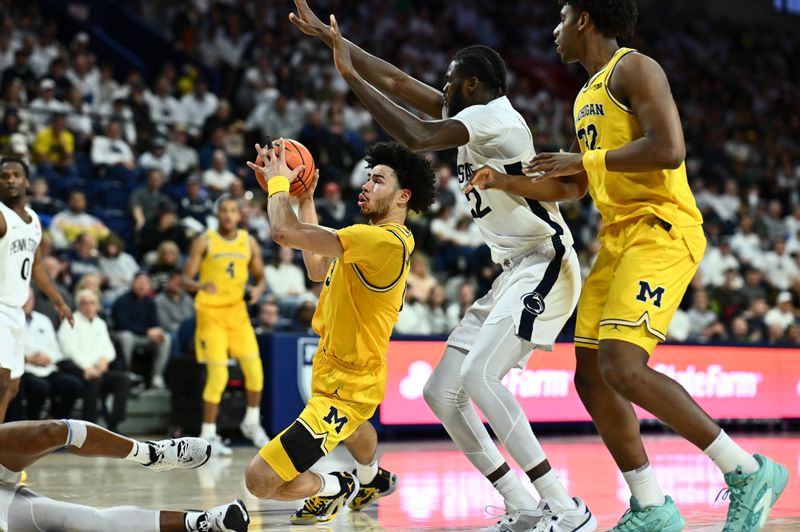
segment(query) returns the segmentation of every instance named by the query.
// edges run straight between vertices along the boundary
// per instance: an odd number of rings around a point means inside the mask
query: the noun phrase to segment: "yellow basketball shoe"
[[[329,522],[335,517],[339,510],[350,503],[356,495],[359,489],[359,482],[356,476],[348,472],[335,472],[331,475],[338,477],[340,485],[340,491],[334,496],[314,496],[307,499],[302,507],[289,517],[293,525],[310,525]]]
[[[376,475],[370,483],[361,485],[355,497],[349,504],[350,510],[360,510],[367,507],[379,498],[389,496],[397,490],[398,479],[397,475],[379,467]]]

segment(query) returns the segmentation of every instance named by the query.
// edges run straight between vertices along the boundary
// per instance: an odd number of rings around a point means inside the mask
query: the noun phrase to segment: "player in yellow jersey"
[[[211,441],[213,454],[229,455],[233,452],[222,441],[217,433],[216,422],[220,402],[228,380],[228,357],[237,358],[243,374],[247,398],[247,410],[239,429],[259,448],[269,440],[261,424],[260,407],[264,374],[256,338],[245,303],[255,304],[265,289],[261,251],[256,239],[240,228],[241,214],[239,203],[233,198],[224,196],[216,202],[216,212],[219,223],[218,230],[209,230],[197,237],[193,243],[183,271],[185,288],[197,294],[195,300],[197,326],[195,336],[196,354],[198,361],[206,365],[207,375],[203,395],[203,421],[201,437]],[[252,279],[254,283],[246,295],[248,279]],[[194,279],[199,270],[199,280]]]
[[[701,217],[687,182],[684,140],[678,111],[663,69],[652,59],[632,49],[619,47],[617,38],[631,35],[637,18],[636,0],[562,0],[561,21],[554,31],[557,51],[565,63],[580,62],[591,76],[575,98],[574,114],[577,138],[570,153],[539,153],[525,169],[541,187],[540,193],[555,200],[572,198],[576,189],[588,187],[603,220],[602,247],[579,299],[575,340],[577,359],[575,384],[583,402],[632,491],[631,510],[622,517],[614,531],[679,531],[686,525],[671,498],[664,495],[653,474],[640,437],[639,426],[631,402],[647,410],[706,453],[721,470],[728,485],[730,504],[725,531],[759,531],[787,481],[787,469],[760,455],[751,456],[729,438],[676,381],[648,367],[649,358],[658,342],[665,340],[666,330],[705,251]],[[477,171],[473,183],[480,187],[496,187],[508,180],[527,179],[522,176],[506,176],[487,170]]]
[[[290,517],[294,524],[310,524],[330,521],[345,503],[358,510],[378,497],[387,495],[396,489],[396,476],[377,466],[377,435],[369,420],[384,397],[386,378],[385,352],[402,303],[415,239],[404,224],[409,209],[426,212],[434,200],[434,175],[428,160],[395,143],[379,143],[369,147],[366,158],[370,172],[357,201],[361,212],[370,222],[336,230],[318,225],[313,199],[314,183],[299,199],[299,219],[292,210],[287,192],[299,169],[291,171],[286,167],[282,142],[278,153],[258,147],[259,159],[248,166],[268,179],[268,212],[274,241],[281,245],[302,250],[309,278],[325,282],[312,325],[321,338],[313,363],[311,399],[295,421],[260,451],[246,470],[246,487],[255,496],[266,499],[292,500],[308,497],[303,507]],[[356,460],[356,472],[314,473],[307,470],[342,441]]]

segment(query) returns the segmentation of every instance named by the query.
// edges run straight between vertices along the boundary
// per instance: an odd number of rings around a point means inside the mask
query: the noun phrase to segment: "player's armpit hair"
[[[633,35],[638,16],[637,0],[560,0],[560,5],[568,4],[578,9],[588,13],[598,30],[605,36],[611,38],[627,38]]]

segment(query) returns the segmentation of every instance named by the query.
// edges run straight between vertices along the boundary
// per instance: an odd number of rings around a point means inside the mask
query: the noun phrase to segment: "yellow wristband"
[[[604,149],[599,149],[595,150],[591,150],[584,153],[582,160],[583,167],[587,172],[594,173],[602,172],[603,173],[607,172],[606,163],[606,154],[608,150]]]
[[[275,194],[281,192],[289,192],[290,188],[290,183],[287,177],[280,175],[271,177],[267,183],[269,192],[269,197],[271,197]]]

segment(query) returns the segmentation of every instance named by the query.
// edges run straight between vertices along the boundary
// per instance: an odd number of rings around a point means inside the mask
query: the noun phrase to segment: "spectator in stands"
[[[171,199],[161,191],[164,180],[164,174],[160,169],[154,168],[147,171],[146,184],[136,189],[131,196],[130,203],[130,207],[134,222],[135,229],[138,231],[148,222],[152,221],[155,217],[161,204],[166,203],[171,203]]]
[[[709,301],[708,294],[703,290],[698,290],[694,295],[692,305],[688,311],[688,315],[690,322],[690,329],[688,337],[688,341],[694,341],[707,342],[724,338],[725,332],[725,328],[716,315],[709,307]]]
[[[776,299],[776,306],[768,311],[764,318],[765,324],[772,330],[778,331],[777,338],[782,337],[788,328],[795,323],[797,319],[794,308],[791,293],[784,291],[779,293]]]
[[[783,208],[781,202],[776,199],[769,202],[767,208],[766,216],[762,217],[760,221],[764,225],[765,231],[765,236],[772,241],[783,239],[787,238],[787,227],[783,215]]]
[[[769,310],[769,306],[765,298],[754,299],[750,304],[749,307],[741,316],[747,321],[749,336],[753,342],[765,342],[768,336],[768,328],[765,322],[766,315]]]
[[[202,190],[199,176],[193,175],[188,178],[186,182],[186,191],[185,195],[181,197],[177,214],[182,223],[188,227],[192,228],[197,232],[203,231],[208,224],[208,218],[213,215],[213,203]],[[190,222],[192,219],[194,223]]]
[[[279,300],[284,299],[296,299],[303,295],[307,292],[305,282],[305,275],[302,269],[294,263],[294,259],[295,253],[293,249],[281,246],[270,262],[265,266],[264,274],[267,285],[269,289]]]
[[[93,125],[90,105],[83,100],[78,88],[73,86],[68,86],[65,103],[68,115],[66,123],[67,129],[75,135],[75,139],[76,147],[82,151],[86,151],[94,135]]]
[[[169,274],[164,290],[155,297],[154,301],[157,312],[158,323],[171,337],[171,347],[174,353],[179,346],[178,337],[178,331],[182,323],[195,316],[194,300],[183,290],[181,269],[174,269]]]
[[[75,326],[72,327],[65,321],[58,330],[58,337],[64,357],[72,362],[63,368],[83,380],[83,399],[84,403],[82,419],[96,423],[98,416],[98,398],[105,405],[107,396],[113,396],[113,407],[110,412],[104,414],[109,429],[113,430],[125,419],[130,382],[125,372],[110,369],[109,364],[115,360],[116,354],[105,322],[98,316],[99,302],[95,293],[90,290],[84,290],[77,295],[78,310],[75,314]]]
[[[237,176],[231,183],[226,192],[228,196],[242,203],[245,199],[245,195],[246,191],[245,189],[244,182]]]
[[[31,290],[29,297],[23,308],[26,319],[26,325],[23,334],[23,339],[25,362],[25,372],[22,377],[21,388],[27,403],[27,418],[34,420],[41,419],[45,403],[49,398],[51,405],[51,418],[71,418],[74,404],[83,391],[81,379],[72,374],[60,371],[57,365],[63,358],[53,325],[47,316],[34,311],[35,296]]]
[[[161,137],[157,137],[151,142],[150,149],[142,154],[139,158],[138,163],[139,167],[146,170],[158,169],[168,180],[172,173],[172,161],[166,151],[167,141]]]
[[[341,188],[338,183],[333,182],[329,182],[324,185],[323,189],[324,201],[317,203],[317,211],[320,225],[336,229],[340,229],[353,224],[353,213],[350,205],[342,200]]]
[[[159,206],[157,214],[151,221],[147,222],[139,232],[139,249],[140,253],[145,254],[155,251],[162,242],[170,240],[177,244],[182,253],[186,252],[188,243],[185,229],[179,224],[176,213],[176,208],[172,202],[165,202]]]
[[[48,172],[52,169],[62,173],[74,173],[74,155],[75,141],[74,136],[66,127],[66,116],[62,113],[55,113],[52,117],[50,126],[41,129],[37,132],[33,148],[33,154],[34,162],[42,167],[43,171]]]
[[[68,278],[68,265],[57,258],[52,256],[43,257],[43,263],[49,275],[62,298],[69,307],[73,309],[73,297],[68,287],[71,282],[65,283],[64,280],[65,274]],[[34,310],[48,317],[56,328],[59,326],[61,320],[58,312],[53,302],[34,284],[33,286],[35,303]]]
[[[295,311],[292,329],[303,334],[315,334],[311,326],[314,314],[316,310],[316,306],[313,301],[306,300],[301,302]]]
[[[773,241],[773,250],[764,254],[762,259],[760,265],[763,270],[768,283],[774,288],[778,290],[788,290],[792,285],[795,279],[800,278],[800,269],[795,261],[789,254],[786,249],[786,241],[784,237],[780,237]]]
[[[46,78],[41,81],[39,85],[40,92],[38,97],[31,102],[29,106],[31,127],[37,131],[45,127],[53,114],[59,112],[67,112],[68,109],[66,104],[55,97],[55,83],[52,79]]]
[[[412,299],[426,304],[434,286],[438,284],[436,279],[431,274],[428,258],[424,254],[417,252],[412,255],[411,260],[411,264],[407,282],[407,291],[410,295]]]
[[[6,106],[3,116],[2,124],[0,124],[0,149],[4,153],[8,150],[12,135],[19,133],[23,134],[27,140],[28,129],[27,124],[23,124],[22,118],[18,109],[12,106]]]
[[[746,216],[741,219],[740,225],[737,230],[730,240],[731,248],[742,264],[746,264],[751,265],[756,263],[760,260],[761,250],[761,240],[757,234],[753,231],[753,222],[750,217]]]
[[[710,287],[710,295],[717,313],[721,321],[727,325],[734,317],[747,308],[747,301],[741,290],[743,284],[740,276],[737,270],[730,269],[725,272],[725,278],[722,287]]]
[[[50,228],[56,248],[62,249],[72,244],[79,235],[85,233],[91,236],[95,241],[106,237],[110,231],[101,220],[85,212],[86,208],[86,198],[83,192],[75,190],[70,193],[68,200],[68,210],[61,211],[53,218]]]
[[[431,325],[428,319],[428,314],[426,305],[414,299],[409,290],[405,291],[403,306],[399,313],[397,322],[394,329],[397,334],[408,335],[426,335],[431,334]]]
[[[742,316],[738,316],[732,321],[729,334],[727,339],[728,341],[740,344],[748,344],[755,343],[755,341],[747,320]]]
[[[155,260],[152,265],[148,268],[148,273],[151,281],[152,287],[155,292],[162,292],[165,287],[172,272],[181,267],[181,256],[179,248],[174,242],[168,240],[161,243],[158,247]]]
[[[91,105],[95,105],[98,99],[99,93],[99,85],[100,77],[98,69],[93,66],[91,58],[88,53],[79,53],[73,56],[72,63],[72,67],[67,72],[66,76],[72,85],[78,88],[84,100]]]
[[[452,331],[456,324],[450,322],[447,313],[447,303],[444,289],[440,284],[435,284],[432,288],[427,303],[427,320],[430,325],[431,334],[441,335],[448,334]]]
[[[49,194],[49,186],[47,180],[41,177],[33,180],[31,187],[31,195],[28,197],[29,205],[41,218],[44,215],[49,217],[54,215],[66,207],[63,201],[53,198]]]
[[[475,290],[473,284],[469,282],[464,282],[459,286],[457,294],[457,300],[449,305],[447,310],[449,321],[456,324],[462,319],[466,312],[475,300]]]
[[[253,132],[260,138],[265,139],[270,137],[275,139],[280,138],[296,138],[303,127],[304,117],[301,109],[296,105],[292,105],[284,94],[280,94],[275,100],[266,100],[257,105],[248,117],[245,128]]]
[[[243,123],[232,116],[230,103],[224,99],[219,101],[216,110],[210,115],[206,119],[204,123],[201,135],[201,142],[205,142],[209,140],[213,131],[219,128],[223,129],[227,135],[231,134],[237,129],[242,127]]]
[[[156,81],[155,90],[148,98],[151,119],[156,125],[157,130],[162,134],[166,134],[173,125],[184,122],[182,107],[180,103],[173,95],[172,87],[169,79],[163,76]]]
[[[764,275],[762,271],[755,267],[750,267],[745,274],[745,285],[741,288],[741,292],[748,305],[753,301],[759,299],[766,299],[767,295],[767,291],[764,280]]]
[[[271,227],[266,213],[265,202],[253,199],[248,201],[244,201],[242,205],[242,225],[264,246],[268,246],[271,234]]]
[[[94,107],[99,109],[109,105],[111,103],[114,96],[120,88],[119,84],[114,78],[114,70],[113,65],[109,62],[104,62],[100,64],[99,71],[98,89],[97,100],[94,104]]]
[[[707,285],[716,286],[721,286],[724,284],[725,272],[731,269],[738,270],[740,266],[738,261],[732,252],[729,239],[723,237],[718,247],[712,246],[708,247],[701,263],[700,268],[703,272],[703,279]]]
[[[125,252],[125,243],[118,235],[111,233],[100,245],[101,254],[99,261],[100,272],[106,280],[106,290],[104,294],[104,302],[109,305],[128,290],[135,275],[140,269],[138,264],[132,256]]]
[[[136,146],[138,139],[133,112],[128,103],[127,91],[123,89],[119,89],[113,96],[110,106],[106,105],[102,106],[98,111],[102,118],[102,127],[106,128],[110,122],[115,121],[119,123],[120,127],[120,137],[131,146]]]
[[[227,157],[224,151],[220,150],[215,150],[212,156],[212,167],[204,171],[202,179],[203,183],[211,197],[215,199],[227,191],[236,178],[236,175],[227,168]]]
[[[131,290],[118,298],[112,308],[115,330],[115,336],[120,345],[120,350],[128,369],[131,371],[134,351],[138,347],[148,348],[153,355],[151,387],[158,389],[165,388],[163,374],[169,359],[171,347],[171,338],[159,324],[156,306],[152,296],[150,280],[146,272],[138,272],[134,277],[131,286]]]
[[[270,334],[279,329],[280,320],[279,305],[274,299],[266,299],[260,306],[257,315],[257,319],[254,328],[256,335]]]
[[[74,282],[79,282],[84,275],[91,274],[100,275],[101,271],[97,255],[96,241],[92,236],[86,233],[81,233],[76,239],[68,256],[70,267],[70,274]]]
[[[173,130],[166,150],[171,162],[174,178],[180,181],[189,176],[191,172],[199,168],[199,158],[196,150],[187,145],[188,139],[188,132],[185,124],[180,123],[175,125]]]
[[[92,142],[91,155],[91,160],[96,169],[101,173],[108,169],[111,169],[119,166],[129,170],[134,168],[135,164],[135,158],[130,145],[121,137],[121,123],[115,120],[111,120],[106,127],[106,134],[96,136]]]
[[[182,117],[190,128],[189,131],[193,137],[199,138],[203,124],[210,115],[215,112],[219,101],[217,96],[208,91],[208,82],[202,77],[198,77],[194,82],[192,91],[184,95],[181,100]]]
[[[0,86],[0,92],[5,93],[8,87],[16,80],[21,81],[26,90],[33,93],[35,86],[36,76],[29,64],[30,55],[28,50],[24,48],[18,48],[14,53],[14,60],[13,64],[4,70],[2,74],[2,82]]]
[[[675,313],[668,327],[667,334],[667,341],[685,342],[689,337],[691,330],[691,322],[688,313],[679,307]]]

